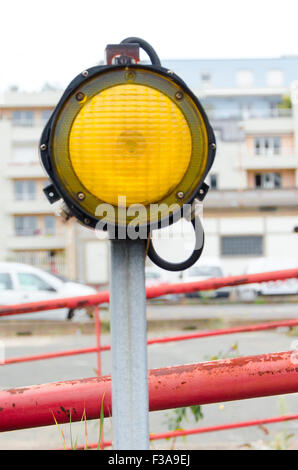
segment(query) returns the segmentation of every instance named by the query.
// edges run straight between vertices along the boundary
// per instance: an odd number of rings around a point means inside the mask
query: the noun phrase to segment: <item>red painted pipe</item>
[[[153,370],[149,371],[149,406],[151,411],[195,405],[236,400],[298,392],[298,365],[293,363],[293,351],[287,352],[186,365]],[[50,425],[54,424],[54,415],[59,423],[63,423],[71,421],[80,421],[85,410],[87,419],[95,419],[99,417],[102,401],[105,416],[111,416],[111,378],[108,376],[46,384],[0,391],[0,431],[5,431]]]
[[[222,431],[241,428],[258,426],[271,424],[289,421],[298,419],[298,414],[294,415],[288,415],[270,418],[242,422],[223,424],[225,425],[220,425],[204,427],[187,430],[171,431],[162,433],[158,433],[150,434],[149,439],[153,441],[158,440],[174,438],[190,435],[202,434],[205,433]],[[112,441],[104,441],[101,447],[103,448],[112,447]],[[92,443],[87,445],[87,449],[93,449],[98,447],[98,443]],[[76,447],[76,450],[84,450],[86,447],[81,445]],[[70,447],[65,450],[71,450]]]
[[[191,334],[157,338],[146,341],[148,345],[158,344],[195,339],[224,335],[232,334],[270,330],[281,327],[291,327],[298,326],[298,319],[291,320],[277,321],[251,325],[221,329],[202,331]],[[0,363],[0,365],[8,365],[18,363],[28,362],[76,355],[103,352],[111,349],[111,345],[105,345],[105,346],[63,351],[43,354],[21,357],[9,358]]]
[[[45,301],[35,302],[30,302],[22,304],[10,305],[5,305],[0,307],[0,316],[7,316],[27,313],[31,313],[50,310],[65,308],[73,309],[76,308],[82,308],[101,304],[109,302],[109,292],[99,292],[99,293],[87,296],[83,296],[67,298],[55,299]]]
[[[47,353],[29,356],[21,357],[8,358],[1,362],[0,365],[9,365],[18,363],[38,361],[38,360],[53,359],[61,357],[65,357],[69,356],[85,354],[96,353],[100,350],[96,347],[90,347],[92,348],[87,348],[72,350],[68,350],[50,353]],[[110,346],[103,346],[99,349],[102,351],[110,350]]]
[[[294,269],[270,272],[245,275],[230,276],[219,278],[209,279],[202,281],[192,282],[154,286],[147,288],[147,298],[153,298],[169,294],[182,293],[187,293],[197,291],[215,290],[222,287],[243,285],[253,283],[257,283],[295,278],[298,278],[298,269]]]
[[[195,339],[218,336],[241,333],[250,332],[254,332],[270,330],[282,327],[286,327],[290,328],[293,327],[298,326],[298,319],[292,319],[294,320],[275,321],[257,324],[235,327],[202,331],[190,334],[184,335],[180,335],[169,337],[165,337],[148,340],[147,344],[149,345],[161,343],[165,343],[172,342]]]
[[[294,415],[289,415],[276,417],[272,418],[255,420],[242,422],[233,423],[229,423],[224,425],[220,425],[198,428],[193,429],[189,430],[181,430],[169,432],[154,434],[150,437],[151,440],[155,440],[172,438],[190,435],[221,431],[247,427],[258,426],[268,424],[278,423],[298,419],[298,414]]]
[[[209,279],[204,281],[170,284],[164,284],[157,286],[147,287],[146,292],[147,298],[153,298],[171,294],[180,294],[198,291],[212,290],[227,286],[235,286],[253,283],[257,283],[288,279],[293,278],[298,278],[298,269],[294,269],[262,273]],[[109,292],[100,292],[97,294],[70,298],[49,300],[45,301],[13,305],[7,305],[0,307],[0,316],[4,316],[56,309],[65,308],[82,308],[88,306],[92,306],[109,302]]]

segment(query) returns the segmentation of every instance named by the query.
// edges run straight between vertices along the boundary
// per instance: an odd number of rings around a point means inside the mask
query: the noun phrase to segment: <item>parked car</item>
[[[20,304],[32,302],[79,296],[95,294],[96,290],[93,288],[85,285],[70,281],[60,276],[53,275],[33,266],[18,263],[6,262],[0,263],[0,305]],[[8,318],[29,319],[63,320],[75,318],[79,310],[73,309],[63,308],[59,309],[27,314],[22,314],[15,316],[11,316]],[[8,317],[0,317],[4,319]]]
[[[199,262],[187,270],[182,274],[183,278],[183,282],[193,282],[202,281],[213,278],[219,278],[224,276],[223,271],[219,263],[215,261],[207,261]],[[231,287],[224,287],[216,290],[201,291],[186,294],[187,297],[197,297],[220,298],[218,297],[229,298],[231,291]]]
[[[168,272],[163,270],[159,268],[149,266],[145,268],[145,277],[146,287],[150,287],[157,286],[170,283],[175,281],[168,274]],[[159,299],[165,299],[173,301],[177,301],[179,299],[179,295],[177,294],[170,294],[156,298]]]
[[[155,268],[150,267],[146,267],[145,270],[145,279],[146,285],[147,287],[161,285],[159,284],[163,284],[166,282],[162,277],[160,270],[158,270]]]
[[[271,295],[294,295],[298,294],[298,279],[294,278],[290,279],[249,284],[237,287],[237,295],[240,300],[255,300],[259,294],[264,296]],[[275,271],[297,268],[298,262],[294,259],[273,259],[261,258],[248,264],[245,269],[245,274],[250,274]]]

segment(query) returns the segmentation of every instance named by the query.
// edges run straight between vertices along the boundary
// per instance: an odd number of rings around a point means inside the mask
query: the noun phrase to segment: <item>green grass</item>
[[[100,411],[99,428],[97,446],[96,450],[102,450],[101,445],[103,437],[104,425],[104,411],[103,406],[104,396],[103,394]],[[70,437],[70,447],[69,445],[70,450],[78,450],[78,442],[79,434],[76,435],[75,440],[73,434],[72,427],[71,412],[69,417]],[[84,444],[83,449],[88,451],[88,435],[87,418],[85,408],[80,421],[80,423],[84,422]],[[56,417],[52,412],[54,420],[62,441],[64,450],[67,450],[68,448],[66,440],[65,435],[62,428],[57,421]]]
[[[293,337],[298,337],[298,327],[291,327],[287,333],[288,336]]]

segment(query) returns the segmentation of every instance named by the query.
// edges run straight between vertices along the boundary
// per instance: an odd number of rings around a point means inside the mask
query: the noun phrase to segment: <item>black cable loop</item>
[[[191,221],[195,232],[196,240],[195,248],[189,258],[184,261],[179,263],[175,263],[169,262],[160,257],[155,250],[151,238],[148,245],[148,250],[147,254],[150,260],[156,265],[161,268],[166,270],[175,272],[184,270],[189,268],[195,264],[199,259],[203,251],[205,238],[204,231],[199,217],[195,216]]]
[[[161,67],[161,62],[158,55],[157,54],[153,47],[146,41],[140,38],[136,37],[129,37],[123,40],[122,40],[120,44],[125,44],[134,43],[139,45],[148,55],[150,59],[152,64]]]

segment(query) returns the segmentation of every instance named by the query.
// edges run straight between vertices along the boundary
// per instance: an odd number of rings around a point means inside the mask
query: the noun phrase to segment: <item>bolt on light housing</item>
[[[52,115],[41,137],[40,152],[43,165],[53,184],[45,190],[50,202],[62,198],[73,215],[86,226],[105,230],[117,226],[128,226],[135,218],[135,212],[127,209],[123,219],[123,209],[142,208],[136,221],[139,227],[156,228],[173,221],[173,214],[169,215],[168,208],[174,205],[176,213],[181,213],[184,204],[192,202],[197,195],[201,199],[206,190],[204,180],[213,162],[216,148],[214,135],[203,108],[195,96],[178,76],[161,66],[132,63],[124,65],[110,65],[94,67],[85,71],[74,79],[67,88]],[[98,211],[98,207],[105,207],[110,204],[114,211]],[[153,211],[152,206],[159,206]]]

